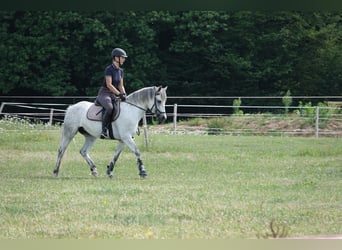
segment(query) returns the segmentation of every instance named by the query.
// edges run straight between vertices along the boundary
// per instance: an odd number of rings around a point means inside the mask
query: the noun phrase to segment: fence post
[[[3,102],[0,107],[0,114],[1,114],[4,107],[6,103],[4,102]]]
[[[144,131],[145,143],[146,147],[148,147],[148,136],[147,123],[146,114],[144,114],[143,119],[143,127]]]
[[[176,132],[177,124],[177,105],[175,102],[174,106],[173,115],[173,131]]]
[[[316,106],[316,110],[315,121],[315,137],[318,138],[319,136],[319,106]]]
[[[50,112],[49,125],[51,126],[52,125],[53,117],[54,108],[51,108]]]

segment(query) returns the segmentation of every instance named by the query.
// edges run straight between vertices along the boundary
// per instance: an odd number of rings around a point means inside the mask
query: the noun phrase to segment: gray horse
[[[141,159],[141,155],[133,139],[133,137],[137,130],[139,122],[148,110],[155,114],[160,122],[166,120],[165,104],[167,99],[166,91],[167,87],[147,87],[136,91],[127,96],[126,101],[121,103],[120,108],[120,116],[111,124],[114,138],[120,141],[115,151],[113,159],[107,167],[107,175],[112,178],[115,164],[126,144],[136,155],[139,172],[140,177],[144,178],[148,175]],[[96,167],[89,155],[89,151],[94,144],[97,138],[100,138],[102,127],[101,121],[92,121],[87,118],[87,114],[88,110],[93,103],[85,101],[81,101],[69,107],[66,112],[62,132],[62,137],[58,151],[58,155],[55,168],[53,172],[58,177],[61,161],[67,147],[77,132],[82,133],[85,138],[85,142],[80,151],[80,153],[90,167],[92,175],[97,176],[98,174]]]

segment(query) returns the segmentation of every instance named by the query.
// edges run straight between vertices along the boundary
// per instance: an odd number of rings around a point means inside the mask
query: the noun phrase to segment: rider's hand
[[[126,94],[124,93],[120,93],[119,98],[120,96],[121,101],[125,101],[126,99]]]

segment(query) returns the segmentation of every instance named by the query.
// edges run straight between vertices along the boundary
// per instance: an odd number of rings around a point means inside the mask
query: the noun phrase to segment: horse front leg
[[[124,139],[125,144],[134,152],[137,158],[137,163],[139,171],[139,176],[142,178],[146,178],[147,176],[147,172],[145,168],[141,159],[141,154],[132,138],[131,137],[125,140]]]
[[[139,156],[137,160],[137,161],[139,172],[139,176],[142,178],[146,178],[147,176],[147,172],[145,168],[141,159],[140,158]]]
[[[109,164],[107,167],[107,175],[111,178],[115,177],[113,173],[116,162],[118,159],[125,145],[123,142],[120,142],[117,147],[115,151],[113,159]]]

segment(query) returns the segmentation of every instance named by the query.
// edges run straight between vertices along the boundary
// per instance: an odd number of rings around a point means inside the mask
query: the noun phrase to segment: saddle
[[[102,117],[103,113],[105,110],[96,100],[90,107],[87,112],[87,117],[89,120],[96,121],[102,121]],[[112,121],[114,121],[119,117],[120,113],[120,101],[118,100],[114,100],[112,101],[113,105]]]

